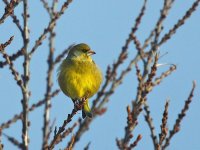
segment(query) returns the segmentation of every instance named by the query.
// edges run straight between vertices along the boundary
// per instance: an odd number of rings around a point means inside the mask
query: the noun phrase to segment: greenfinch
[[[71,98],[74,103],[79,102],[85,99],[85,103],[83,104],[82,111],[82,117],[85,118],[86,116],[90,118],[92,117],[92,113],[89,104],[88,99],[94,95],[98,90],[99,89],[102,82],[103,78],[101,71],[97,65],[96,65],[91,56],[91,55],[95,54],[95,52],[91,50],[89,46],[86,44],[82,43],[76,45],[71,48],[70,49],[68,55],[64,61],[62,63],[58,71],[58,82],[60,87],[64,94]]]

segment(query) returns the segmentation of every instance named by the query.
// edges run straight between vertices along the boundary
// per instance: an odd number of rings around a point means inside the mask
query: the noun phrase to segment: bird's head
[[[91,55],[96,54],[95,52],[91,50],[89,46],[87,44],[81,43],[82,44],[78,44],[72,47],[69,52],[68,57],[69,58],[73,58],[82,60],[86,60],[91,59],[92,61],[91,56]]]

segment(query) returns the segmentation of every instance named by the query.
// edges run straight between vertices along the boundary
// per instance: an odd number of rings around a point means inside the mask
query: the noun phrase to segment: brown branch
[[[167,122],[168,118],[168,114],[169,100],[167,100],[165,105],[165,109],[163,114],[162,123],[160,127],[161,127],[161,131],[159,135],[159,146],[161,149],[163,141],[165,140],[168,132]]]
[[[25,87],[24,87],[22,79],[21,79],[19,74],[14,67],[14,65],[12,61],[10,60],[8,54],[3,50],[9,45],[10,45],[14,37],[12,36],[8,41],[3,44],[0,45],[0,53],[2,53],[3,57],[6,61],[9,66],[9,68],[11,72],[14,77],[15,81],[16,81],[18,86],[21,88],[22,92],[26,91],[25,90]]]
[[[3,150],[2,137],[2,129],[0,127],[0,150]]]
[[[159,46],[166,42],[176,33],[177,29],[178,29],[184,24],[186,20],[188,20],[195,11],[199,5],[200,0],[196,0],[192,5],[186,12],[182,18],[178,20],[178,22],[164,35],[158,44],[158,46]]]
[[[11,44],[11,43],[14,38],[14,36],[11,36],[9,40],[2,44],[0,44],[0,51],[4,51],[4,50],[7,46]]]
[[[65,128],[69,122],[71,122],[72,119],[76,113],[80,110],[82,110],[82,108],[84,104],[86,99],[83,99],[83,100],[78,103],[80,104],[74,104],[74,108],[71,113],[72,114],[68,114],[68,116],[66,120],[65,119],[61,127],[60,126],[57,132],[56,131],[53,139],[52,141],[51,141],[49,146],[45,148],[51,149],[49,150],[53,149],[57,142],[60,138],[62,134],[65,130]]]
[[[18,148],[22,149],[23,147],[22,148],[22,143],[21,143],[16,139],[13,137],[6,135],[8,134],[3,133],[3,134],[8,140],[10,142],[15,146]]]
[[[13,24],[14,22],[21,33],[23,36],[23,30],[20,24],[19,20],[15,14],[14,16],[14,12],[13,10],[10,16],[11,16],[13,20]],[[3,1],[7,6],[7,8],[10,4],[7,0],[3,0]],[[12,1],[11,0],[11,2],[12,2]]]
[[[0,19],[0,24],[4,23],[5,19],[13,13],[14,9],[21,1],[22,0],[11,0],[9,4],[5,7],[5,11],[1,18]]]
[[[155,128],[153,124],[153,120],[150,114],[150,111],[149,107],[147,103],[144,103],[144,109],[146,113],[145,116],[145,120],[147,123],[149,127],[151,133],[151,137],[153,144],[155,150],[157,149],[158,143],[158,139],[155,132]]]
[[[106,76],[105,77],[105,81],[102,87],[98,93],[97,92],[97,96],[93,102],[92,109],[95,112],[101,112],[101,111],[103,108],[104,104],[108,102],[109,98],[114,92],[114,91],[122,82],[122,81],[127,74],[129,72],[130,72],[132,67],[140,58],[139,54],[136,55],[130,62],[126,69],[124,69],[121,73],[118,78],[116,78],[117,72],[118,67],[127,59],[127,53],[129,45],[130,44],[132,40],[132,36],[137,30],[142,18],[144,12],[141,12],[145,10],[144,5],[146,5],[146,1],[144,1],[144,4],[136,20],[135,24],[131,30],[131,31],[123,47],[122,46],[122,50],[118,57],[117,61],[112,65],[112,69],[109,65],[107,68]],[[79,128],[75,135],[75,140],[73,146],[74,146],[76,142],[78,142],[83,133],[88,130],[88,127],[90,124],[98,114],[99,113],[95,114],[94,112],[92,119],[88,119],[86,118],[79,126]],[[109,89],[107,90],[106,90],[110,83],[112,83]]]
[[[128,39],[126,40],[125,44],[122,48],[122,50],[120,54],[119,55],[117,62],[114,63],[111,71],[110,66],[108,66],[107,71],[105,84],[102,87],[102,88],[98,94],[96,99],[93,102],[93,109],[96,105],[100,100],[100,99],[103,95],[103,94],[105,95],[103,99],[99,105],[99,106],[97,107],[101,109],[105,102],[107,102],[108,99],[111,94],[112,94],[116,87],[121,84],[123,79],[127,73],[131,71],[133,65],[137,62],[139,58],[139,54],[138,54],[131,60],[126,69],[123,70],[119,76],[117,80],[116,78],[117,70],[120,65],[127,59],[127,55],[128,47],[130,43],[133,39],[132,37],[135,33],[137,31],[138,27],[141,22],[142,17],[144,14],[146,4],[146,0],[145,0],[143,5],[138,16],[135,21],[135,24],[131,30],[131,32],[129,35]],[[107,91],[109,92],[105,92],[106,87],[108,86],[111,81],[113,81],[110,90]]]
[[[48,14],[52,14],[51,8],[49,6],[48,2],[45,0],[40,0],[43,4],[43,6],[46,10]]]
[[[20,119],[22,119],[23,113],[22,111],[21,113],[14,115],[14,117],[6,122],[1,124],[0,128],[2,129],[2,130],[10,127],[10,125],[14,123]],[[45,105],[45,100],[43,100],[45,99],[41,100],[36,103],[32,105],[31,106],[30,108],[29,106],[29,112],[33,111],[37,108],[43,105],[44,103]],[[59,92],[61,90],[55,90],[51,95],[50,94],[51,98],[55,97]]]
[[[49,139],[52,132],[53,132],[53,128],[55,124],[56,120],[55,118],[49,128],[49,131],[48,131],[46,139],[48,140]]]
[[[63,51],[62,52],[62,53],[58,55],[55,59],[54,63],[55,65],[59,63],[68,53],[70,49],[75,45],[73,44],[71,45],[66,49]]]
[[[169,76],[172,72],[176,70],[177,66],[176,68],[176,65],[172,65],[169,69],[170,70],[166,70],[168,71],[162,73],[159,77],[156,77],[153,83],[153,86],[158,85],[162,82],[163,79]]]
[[[62,140],[66,138],[69,134],[73,132],[74,128],[79,124],[76,122],[71,126],[73,127],[70,127],[63,132],[58,138],[55,143],[55,145],[60,144],[58,143],[62,142]]]
[[[91,142],[88,142],[88,143],[84,148],[83,150],[89,150],[89,149]]]
[[[54,18],[52,19],[51,20],[48,25],[44,30],[42,34],[40,36],[36,41],[35,44],[31,50],[29,54],[30,56],[31,57],[36,50],[42,43],[45,38],[46,38],[46,34],[49,33],[49,32],[51,29],[52,28],[55,26],[57,20],[63,15],[65,11],[68,7],[71,2],[72,4],[72,0],[67,0],[62,6],[59,12],[56,13]]]
[[[19,57],[24,54],[23,53],[22,49],[21,48],[20,50],[19,50],[15,53],[10,56],[9,55],[9,60],[13,62],[14,61]],[[0,68],[2,68],[8,64],[8,62],[6,61],[0,61]]]
[[[137,146],[139,142],[142,138],[142,136],[143,135],[139,134],[134,142],[131,144],[130,145],[128,148],[128,150],[131,150]]]
[[[180,131],[180,126],[182,121],[185,116],[187,111],[189,108],[190,104],[192,101],[192,99],[194,95],[194,91],[196,87],[196,83],[197,82],[193,81],[193,86],[188,98],[187,99],[185,102],[185,104],[182,110],[181,109],[181,113],[179,113],[178,118],[177,118],[173,128],[174,129],[170,130],[169,135],[166,139],[164,145],[163,144],[162,149],[166,149],[170,144],[170,142],[175,134]]]
[[[158,19],[156,24],[154,28],[151,32],[147,39],[145,41],[142,47],[142,49],[145,49],[150,43],[154,35],[155,35],[154,44],[155,47],[158,42],[158,39],[162,30],[163,30],[163,23],[166,18],[168,14],[170,9],[171,9],[172,3],[173,5],[174,0],[164,0],[163,8],[161,9],[160,13],[160,17]]]
[[[157,45],[160,34],[163,29],[163,23],[167,16],[169,12],[169,9],[170,11],[172,5],[174,1],[170,0],[164,0],[164,4],[162,9],[161,12],[160,16],[156,25],[154,32],[155,32],[155,36],[154,43],[152,43],[156,46]]]
[[[63,150],[72,150],[73,148],[73,147],[75,140],[75,136],[73,135],[68,145],[70,146],[66,146],[68,147]]]
[[[55,26],[53,26],[49,31],[50,35],[49,36],[49,53],[47,61],[48,65],[47,78],[46,77],[47,83],[46,87],[45,100],[44,116],[43,131],[43,145],[42,143],[43,150],[47,145],[48,147],[48,137],[49,129],[50,115],[51,97],[49,97],[50,94],[52,90],[53,83],[53,79],[54,63],[54,47],[55,31],[54,33]],[[53,3],[54,5],[52,10],[51,11],[53,12],[49,12],[49,16],[51,20],[52,19],[56,16],[54,16],[55,8],[55,3]],[[45,1],[43,1],[44,3],[45,5]]]

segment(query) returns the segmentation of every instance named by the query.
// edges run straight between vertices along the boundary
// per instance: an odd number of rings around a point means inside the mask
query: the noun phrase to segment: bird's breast
[[[86,97],[88,98],[94,95],[98,90],[102,81],[102,74],[101,72],[95,63],[91,61],[77,61],[65,60],[62,64],[60,68],[59,76],[58,77],[58,81],[62,91],[68,96],[73,99],[80,99],[84,97]]]

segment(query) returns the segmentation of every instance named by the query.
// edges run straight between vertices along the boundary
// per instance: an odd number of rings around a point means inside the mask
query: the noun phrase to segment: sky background
[[[199,7],[189,20],[178,31],[172,39],[160,47],[160,54],[169,53],[159,60],[159,63],[172,63],[177,65],[177,70],[165,80],[149,94],[148,99],[157,135],[160,131],[160,126],[165,103],[166,99],[170,99],[168,127],[172,129],[173,125],[187,98],[192,87],[192,81],[196,79],[197,85],[193,101],[188,112],[182,123],[180,132],[173,137],[169,149],[189,149],[196,150],[200,149],[199,137],[200,133],[200,96],[199,92],[200,78],[199,60],[200,52],[200,20],[200,10]],[[65,14],[61,17],[56,26],[55,55],[60,53],[71,44],[84,42],[88,44],[97,54],[92,57],[100,67],[104,75],[108,64],[112,64],[116,60],[130,32],[136,18],[142,5],[143,1],[139,0],[128,0],[124,1],[108,0],[89,0],[81,1],[75,0],[69,7]],[[134,68],[126,77],[121,85],[110,98],[110,102],[106,105],[108,109],[104,116],[96,118],[91,125],[90,130],[81,137],[81,141],[76,145],[75,149],[80,150],[91,140],[90,149],[101,150],[101,149],[110,150],[117,149],[115,139],[124,137],[124,128],[126,124],[126,106],[130,104],[135,97],[137,88],[137,81]],[[22,96],[19,88],[15,83],[8,67],[3,68],[5,69],[0,69],[0,123],[3,123],[21,111],[21,100]],[[46,79],[48,47],[48,40],[45,40],[34,55],[31,64],[31,74],[30,89],[32,93],[30,104],[36,103],[38,100],[43,99],[46,88]],[[48,24],[49,18],[47,13],[42,4],[39,0],[29,1],[29,11],[31,16],[29,20],[30,34],[30,43],[29,48],[31,49],[34,44],[36,39],[40,36],[44,29]],[[157,0],[148,0],[147,5],[147,9],[140,28],[137,32],[137,36],[142,44],[153,28],[159,16],[163,1]],[[30,130],[30,150],[40,149],[42,141],[42,137],[43,115],[44,107],[40,107],[30,114],[31,125]],[[14,53],[22,47],[22,39],[20,34],[16,27],[12,22],[12,18],[8,18],[4,24],[0,25],[0,43],[6,42],[13,34],[15,37],[12,43],[6,50],[9,54]],[[61,92],[53,101],[51,115],[52,120],[56,117],[56,126],[60,126],[67,115],[73,109],[73,103]],[[192,4],[195,0],[189,0],[185,1],[177,0],[174,4],[167,18],[164,23],[164,34],[170,29]],[[139,118],[139,123],[134,132],[135,139],[139,133],[143,136],[136,149],[143,150],[151,150],[153,147],[149,129],[142,113]],[[4,131],[6,134],[14,136],[21,142],[21,122],[19,121]],[[120,67],[119,71],[126,67],[129,61],[135,56],[136,52],[135,46],[131,44],[129,50],[129,59]],[[2,141],[6,149],[17,149],[3,137]],[[67,144],[69,139],[74,134],[70,134],[68,138],[58,145],[55,149],[64,148]],[[20,73],[22,73],[22,58],[20,58],[14,63]],[[22,2],[15,10],[15,14],[22,20],[21,16],[22,10]],[[54,84],[53,89],[57,89],[58,85],[55,70],[54,75]],[[4,11],[4,4],[0,1],[0,17]],[[158,74],[168,69],[168,65],[159,68]],[[82,115],[80,112],[72,119],[75,120]],[[58,10],[63,2],[59,0]],[[0,60],[4,59],[0,55]]]

